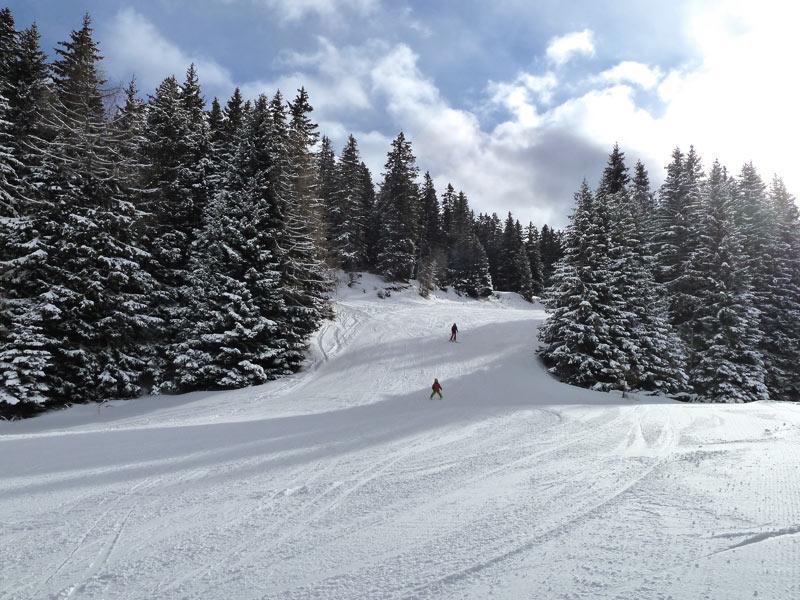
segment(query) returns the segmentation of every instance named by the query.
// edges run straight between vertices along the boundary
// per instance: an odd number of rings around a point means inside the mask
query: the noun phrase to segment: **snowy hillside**
[[[479,302],[442,294],[425,300],[409,289],[378,299],[375,280],[366,275],[359,286],[339,289],[336,322],[327,323],[314,339],[312,363],[300,374],[256,388],[80,406],[22,422],[0,423],[0,598],[52,598],[321,598],[708,598],[800,598],[800,414],[796,404],[699,405],[598,393],[561,384],[545,373],[532,353],[543,310],[510,294]],[[444,384],[444,401],[427,399],[434,376]],[[459,323],[459,344],[447,342],[451,323]]]

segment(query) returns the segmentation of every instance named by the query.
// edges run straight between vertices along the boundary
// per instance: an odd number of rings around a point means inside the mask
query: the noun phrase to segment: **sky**
[[[630,167],[639,159],[647,166],[654,185],[661,181],[673,147],[695,145],[707,165],[717,158],[736,174],[745,161],[753,161],[766,181],[779,173],[793,193],[800,194],[798,92],[800,39],[795,30],[800,11],[796,3],[775,0],[745,1],[544,0],[202,0],[10,0],[18,29],[36,21],[48,52],[79,25],[84,12],[90,12],[104,58],[103,71],[111,84],[125,85],[134,75],[143,94],[149,93],[169,74],[183,75],[189,63],[196,63],[206,99],[227,99],[237,85],[248,99],[280,90],[289,98],[301,84],[308,90],[320,130],[331,138],[338,152],[350,132],[357,138],[363,157],[379,182],[391,139],[401,130],[409,137],[421,171],[430,171],[440,192],[449,181],[467,194],[476,212],[513,212],[521,221],[564,226],[572,208],[573,194],[584,178],[595,186],[610,149],[616,141],[625,153]]]

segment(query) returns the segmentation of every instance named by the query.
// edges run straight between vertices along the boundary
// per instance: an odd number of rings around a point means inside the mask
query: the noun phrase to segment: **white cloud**
[[[796,168],[796,141],[800,136],[800,119],[796,119],[796,101],[800,87],[792,75],[800,48],[800,40],[794,30],[800,15],[800,8],[793,4],[774,1],[755,4],[729,1],[715,4],[697,3],[686,17],[687,31],[699,52],[695,63],[671,70],[655,89],[663,105],[657,114],[652,114],[636,104],[630,88],[622,83],[603,91],[593,90],[555,109],[550,118],[587,139],[595,140],[607,146],[617,140],[635,154],[651,158],[651,165],[664,165],[673,146],[694,144],[709,161],[717,157],[736,173],[743,162],[752,160],[767,179],[774,171],[783,174],[788,185],[795,190],[800,189],[800,173]]]
[[[135,75],[141,89],[152,90],[166,77],[173,74],[180,79],[190,64],[196,65],[202,83],[207,87],[234,89],[230,73],[217,62],[202,56],[187,54],[167,39],[147,20],[132,8],[126,8],[118,13],[112,23],[107,35],[107,41],[103,45],[106,64],[110,71],[120,77],[125,78]]]
[[[574,83],[564,79],[559,70],[519,74],[509,81],[488,82],[486,105],[473,111],[455,107],[418,65],[418,57],[408,45],[371,42],[358,46],[338,46],[321,37],[313,51],[284,53],[277,64],[285,73],[273,80],[239,83],[248,97],[279,88],[290,98],[301,84],[309,90],[321,130],[333,139],[338,149],[353,128],[366,162],[378,183],[391,137],[401,128],[411,138],[421,169],[430,170],[440,188],[449,181],[467,193],[476,211],[513,211],[521,220],[562,224],[571,207],[571,194],[584,176],[596,182],[607,150],[618,140],[631,161],[641,157],[649,166],[656,182],[673,146],[695,144],[708,160],[718,157],[735,172],[745,160],[753,160],[767,178],[773,171],[783,174],[791,190],[800,192],[800,172],[796,171],[795,139],[800,139],[800,119],[795,118],[798,85],[793,77],[795,57],[800,55],[800,40],[793,31],[800,9],[778,2],[761,3],[757,8],[734,0],[711,6],[699,1],[686,17],[686,29],[697,53],[690,62],[665,72],[660,66],[629,60],[581,79],[577,96]],[[228,93],[234,86],[229,73],[217,63],[180,51],[133,10],[119,14],[114,31],[115,43],[106,45],[116,73],[137,72],[146,90],[171,71],[182,72],[191,61],[197,62],[204,86],[216,86]],[[595,52],[590,30],[556,38],[547,50],[551,62],[558,66],[576,55]],[[357,114],[367,112],[383,120],[378,130],[354,128]],[[477,118],[499,107],[507,113],[503,121],[488,129]]]
[[[560,66],[566,63],[574,56],[580,54],[588,56],[594,56],[595,52],[594,39],[594,33],[589,29],[583,29],[585,30],[573,32],[551,39],[546,50],[546,55],[555,65]]]
[[[647,90],[653,89],[661,81],[663,74],[661,70],[657,67],[651,67],[643,63],[632,61],[624,61],[601,73],[598,78],[601,81],[612,83],[630,83]]]
[[[380,43],[370,43],[365,47],[350,47],[338,48],[324,37],[318,37],[318,50],[309,53],[287,52],[280,58],[280,65],[290,71],[269,84],[274,88],[279,88],[290,94],[303,85],[313,92],[314,99],[327,112],[336,111],[341,112],[366,110],[371,108],[371,101],[367,87],[367,79],[376,54],[386,50]]]
[[[281,21],[286,22],[298,21],[310,15],[315,15],[319,17],[336,18],[345,10],[361,14],[371,13],[379,5],[379,0],[255,0],[277,12]]]

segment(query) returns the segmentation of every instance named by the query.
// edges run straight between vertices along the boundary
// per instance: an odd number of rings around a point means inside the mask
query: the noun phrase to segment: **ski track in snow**
[[[0,599],[222,598],[227,599],[484,598],[581,599],[790,599],[800,597],[800,406],[770,402],[747,405],[688,405],[640,395],[603,394],[559,384],[538,365],[533,350],[543,311],[509,293],[481,303],[439,293],[426,301],[410,290],[377,299],[378,278],[365,275],[360,284],[337,291],[336,319],[323,325],[312,341],[307,367],[299,374],[255,388],[76,407],[23,422],[0,425]],[[427,399],[434,376],[444,385],[444,401]],[[459,323],[459,344],[447,342],[453,321]]]

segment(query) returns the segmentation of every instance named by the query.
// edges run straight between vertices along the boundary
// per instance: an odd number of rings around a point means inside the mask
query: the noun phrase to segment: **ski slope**
[[[532,352],[543,310],[510,294],[479,303],[444,294],[425,300],[409,290],[378,299],[378,280],[365,275],[360,286],[338,290],[336,321],[326,324],[315,337],[308,368],[296,376],[255,388],[76,407],[23,422],[0,423],[0,598],[185,599],[391,599],[395,598],[676,599],[800,598],[800,407],[794,404],[690,405],[644,397],[624,398],[566,386],[549,377]],[[444,385],[444,401],[427,399],[434,376]],[[459,344],[447,342],[453,321],[460,326]]]

